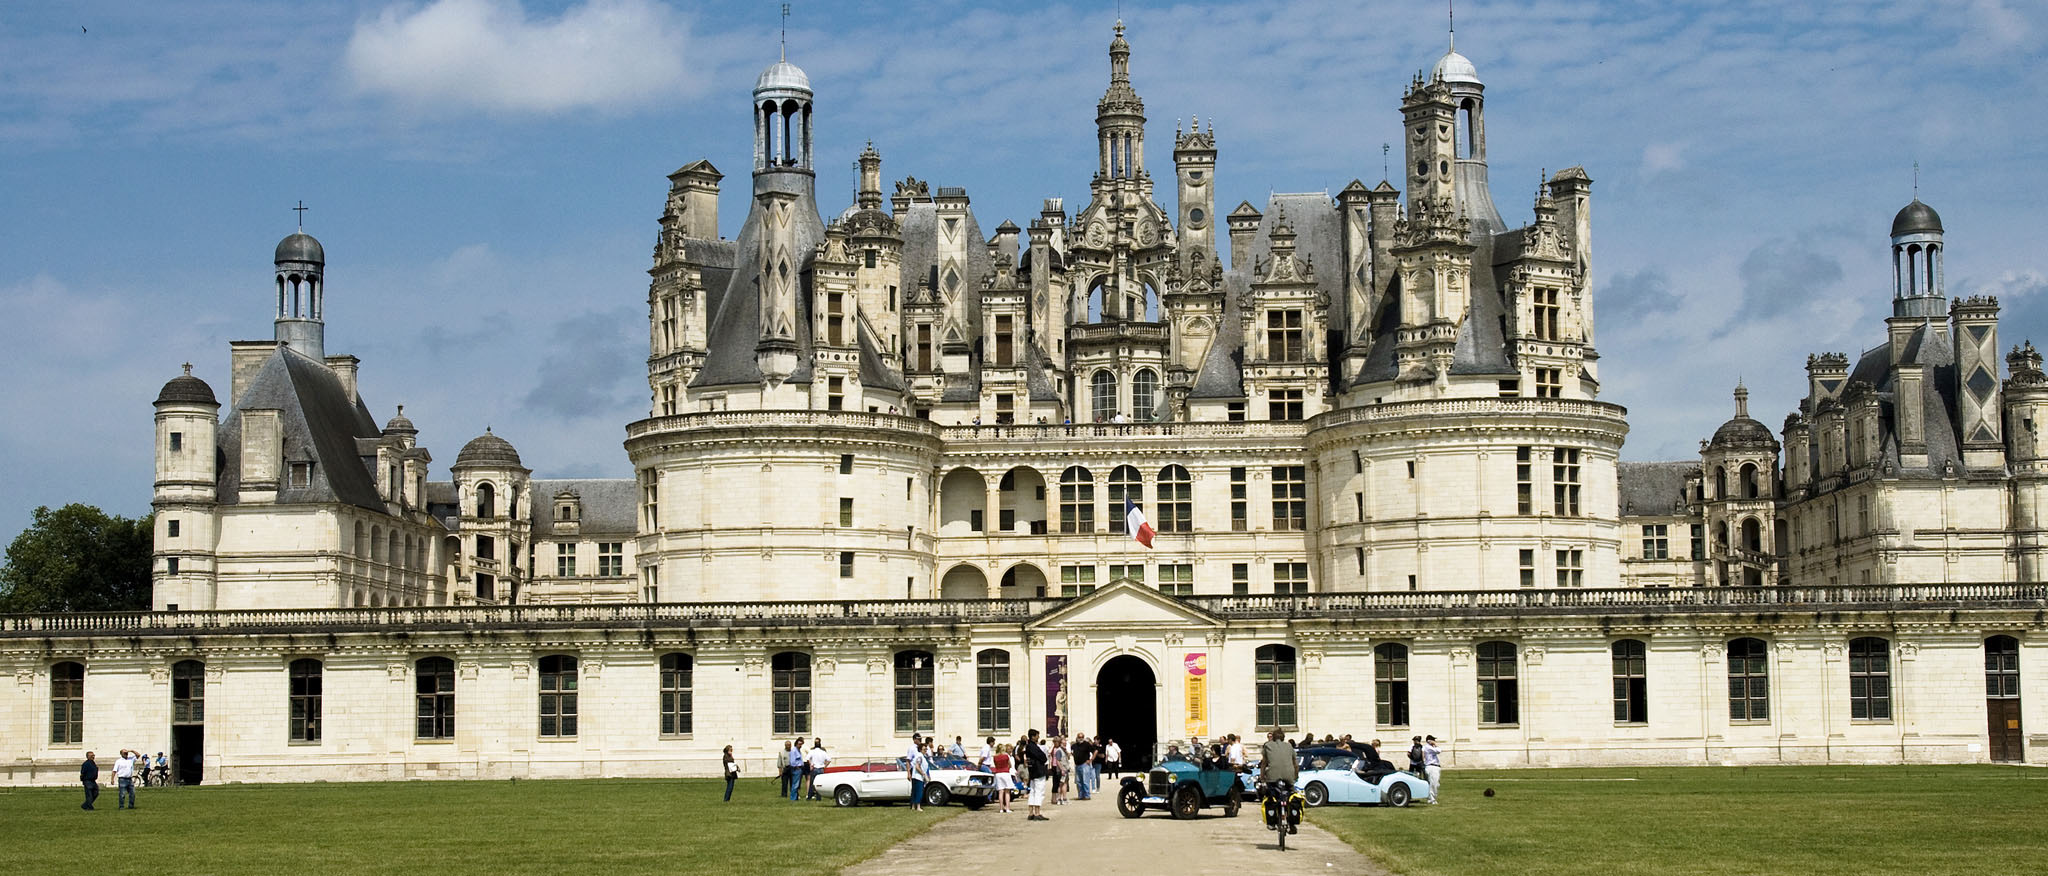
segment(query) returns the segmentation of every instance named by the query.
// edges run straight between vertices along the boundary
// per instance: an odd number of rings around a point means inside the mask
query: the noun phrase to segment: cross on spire
[[[311,209],[304,205],[301,199],[293,209],[297,216],[297,223],[299,232],[303,233],[303,214],[306,210]]]
[[[781,8],[781,60],[787,61],[787,22],[791,11],[791,7],[789,3],[782,3]]]
[[[1449,27],[1449,51],[1455,52],[1455,19],[1454,0],[1447,0],[1447,15]]]
[[[1916,159],[1913,163],[1913,197],[1917,202],[1917,197],[1919,173],[1919,165]]]

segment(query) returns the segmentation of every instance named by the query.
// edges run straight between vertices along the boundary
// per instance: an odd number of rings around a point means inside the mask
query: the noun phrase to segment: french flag
[[[1136,505],[1134,500],[1127,497],[1126,513],[1125,517],[1127,530],[1135,540],[1146,547],[1151,548],[1155,531],[1148,523],[1142,509]]]

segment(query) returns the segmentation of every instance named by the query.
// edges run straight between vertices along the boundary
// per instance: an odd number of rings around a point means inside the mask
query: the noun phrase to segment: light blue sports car
[[[1415,774],[1403,771],[1388,771],[1383,760],[1380,769],[1368,770],[1361,758],[1346,754],[1330,758],[1320,769],[1305,769],[1300,772],[1297,786],[1301,788],[1309,806],[1321,806],[1327,804],[1357,804],[1402,807],[1417,799],[1429,799],[1430,793],[1428,782]]]

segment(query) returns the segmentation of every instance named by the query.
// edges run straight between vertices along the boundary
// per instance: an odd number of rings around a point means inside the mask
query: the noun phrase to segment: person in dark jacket
[[[1409,771],[1421,775],[1425,770],[1425,753],[1423,748],[1421,736],[1414,736],[1413,744],[1408,753]]]
[[[99,771],[94,752],[88,751],[82,764],[80,775],[84,793],[84,801],[81,808],[85,810],[94,810],[94,803],[99,793],[98,777]]]

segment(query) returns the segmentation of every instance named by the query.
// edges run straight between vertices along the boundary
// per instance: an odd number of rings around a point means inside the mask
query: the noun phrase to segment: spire
[[[784,2],[781,6],[780,60],[787,62],[787,23],[791,10],[790,4]]]
[[[1455,17],[1454,0],[1447,0],[1447,18],[1449,27],[1448,32],[1449,36],[1447,52],[1455,53]],[[785,4],[785,13],[787,8]]]
[[[1736,418],[1749,417],[1748,408],[1748,402],[1749,392],[1739,377],[1738,384],[1733,393],[1736,404]]]

